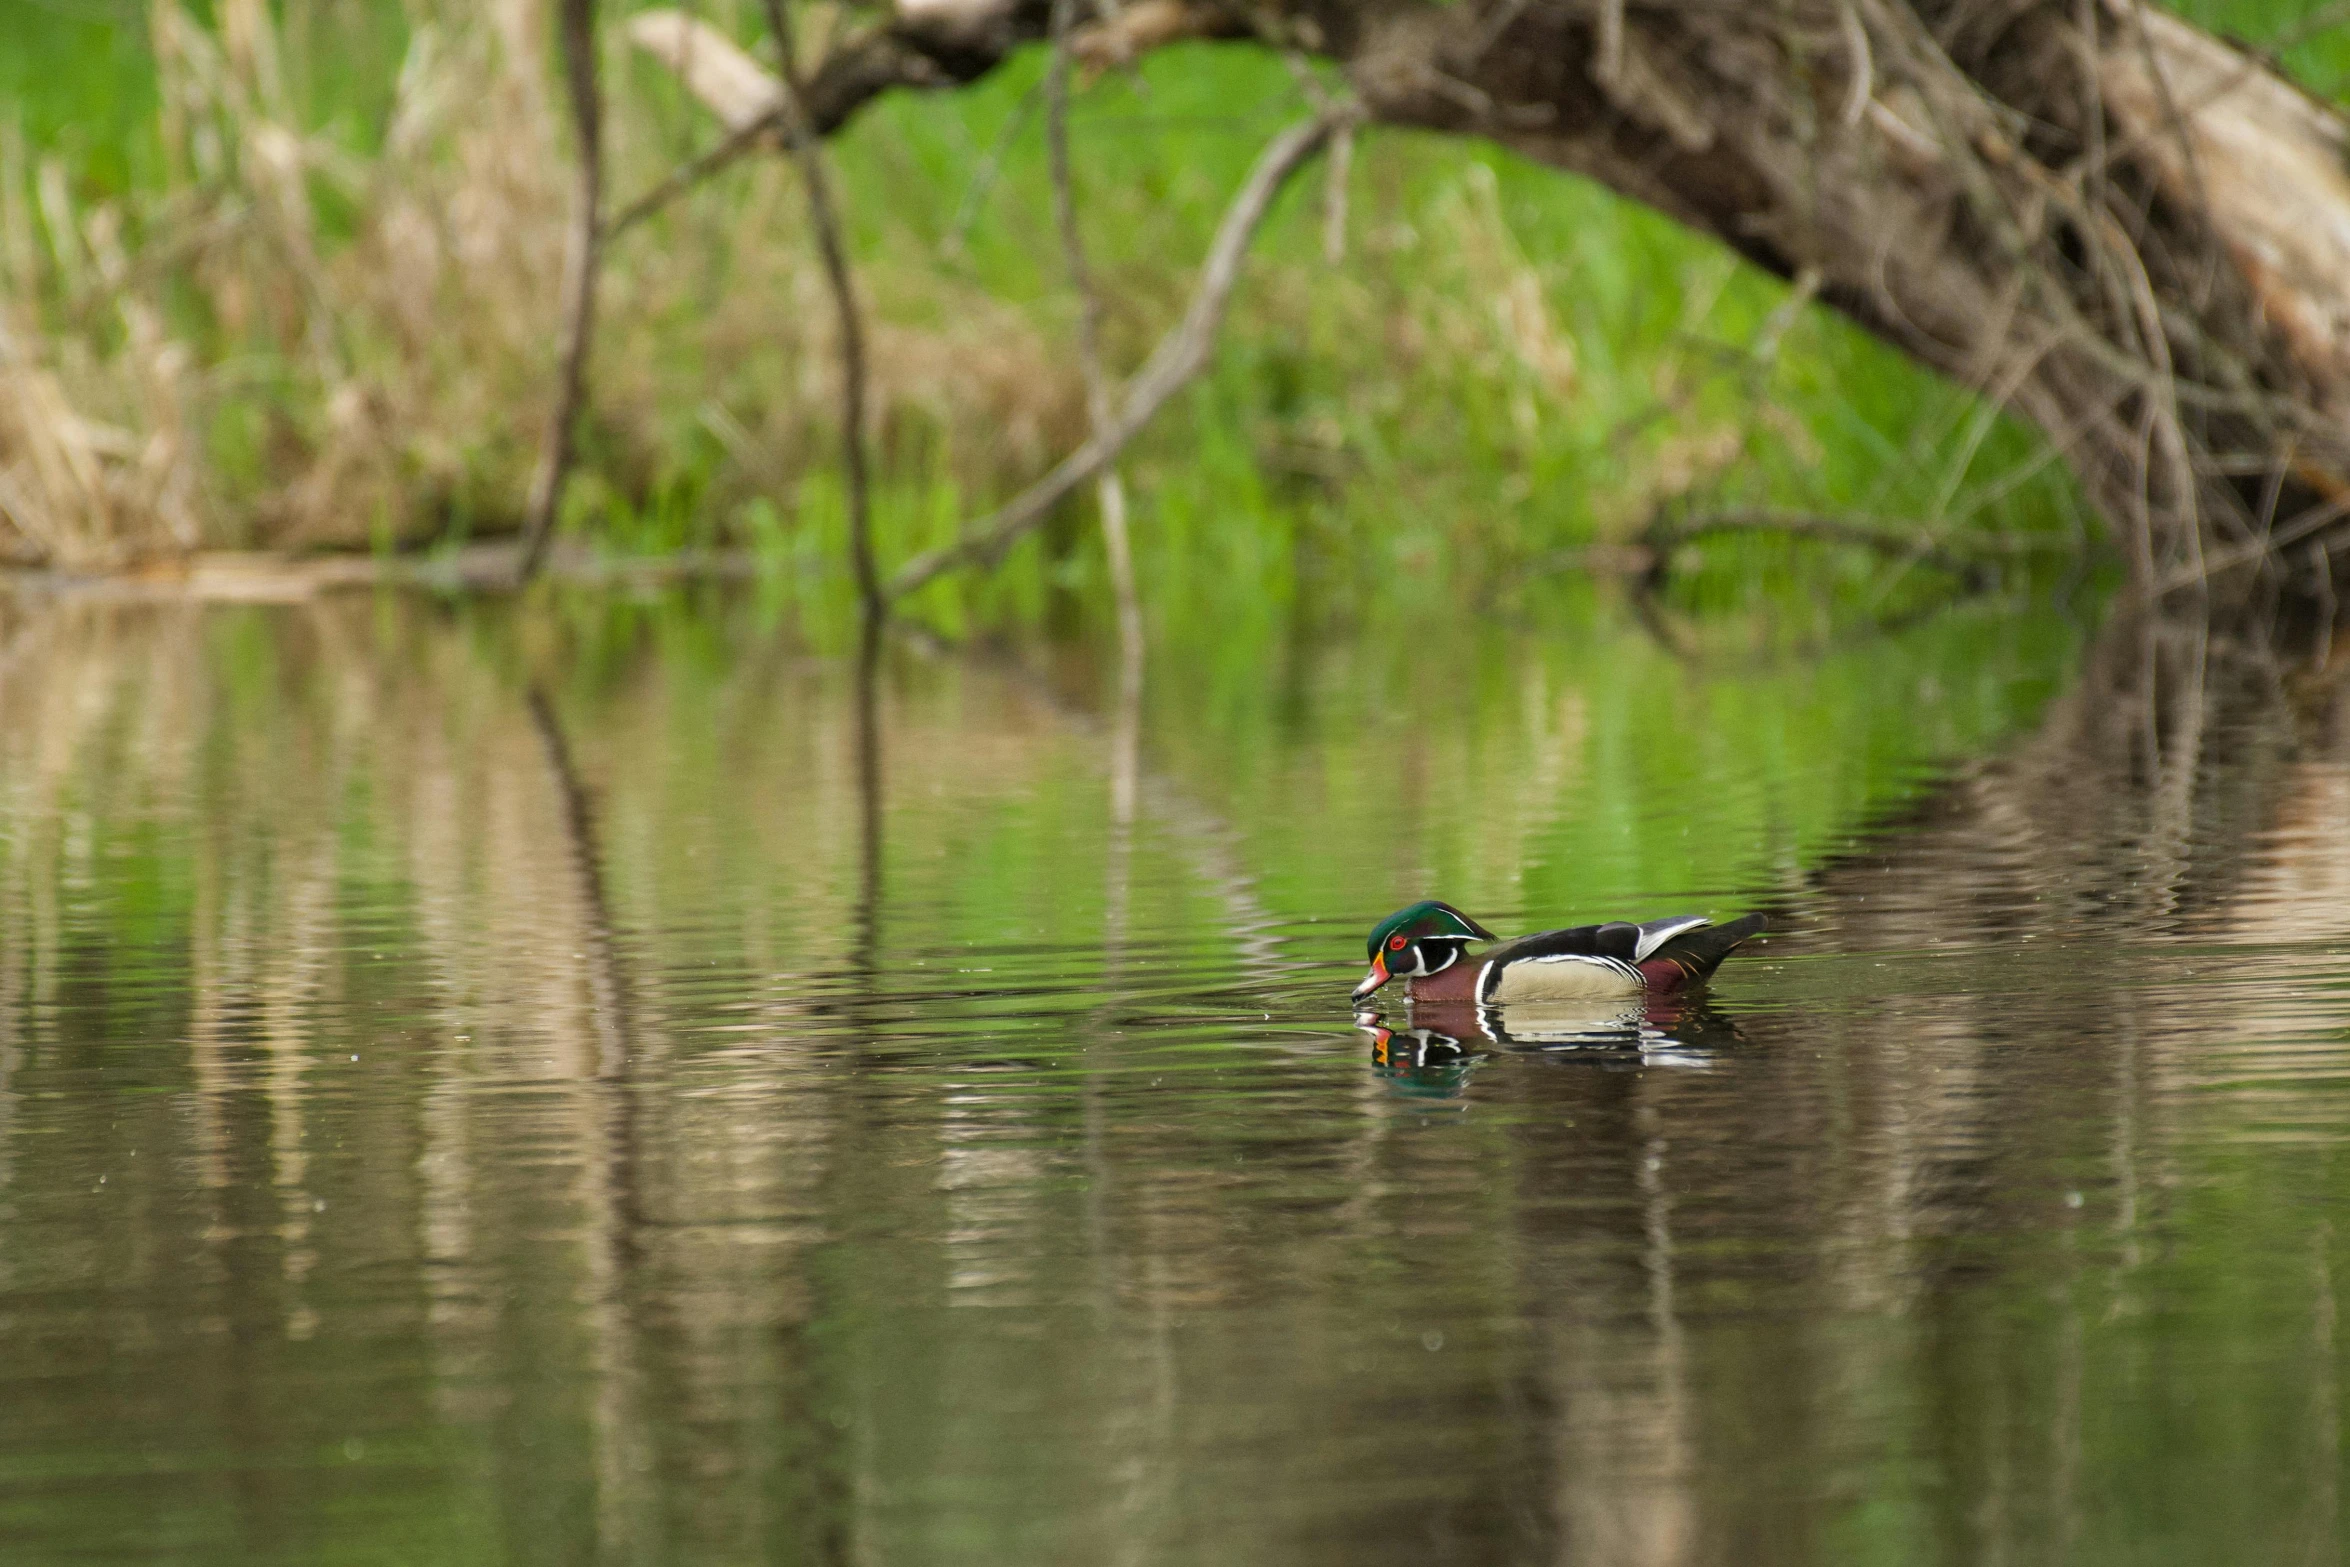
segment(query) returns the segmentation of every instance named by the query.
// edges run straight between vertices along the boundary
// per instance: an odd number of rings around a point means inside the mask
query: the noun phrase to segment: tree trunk
[[[2199,581],[2206,566],[2261,557],[2269,541],[2324,526],[2350,492],[2350,151],[2342,120],[2249,59],[2165,14],[2107,3],[1806,3],[1525,8],[1478,38],[1443,11],[1390,12],[1365,26],[1347,50],[1353,74],[1381,119],[1486,133],[1532,157],[1586,174],[1708,233],[1782,277],[1816,271],[1821,298],[1919,361],[2015,407],[2055,440],[2128,550],[2140,585]]]
[[[1242,37],[1339,61],[1374,120],[1489,138],[1530,158],[1588,176],[1716,238],[1777,276],[1816,278],[1820,298],[1922,363],[2015,409],[2049,433],[2114,531],[2142,591],[2165,592],[2304,551],[2350,514],[2350,125],[2255,58],[2135,0],[1464,0],[1256,0],[1133,0],[1078,41],[1098,61],[1185,36]],[[976,77],[1045,27],[1049,10],[1034,0],[903,0],[895,21],[837,47],[810,79],[810,115],[827,132],[887,86],[945,86]],[[652,35],[695,28],[673,12],[639,18],[637,41],[682,63]]]

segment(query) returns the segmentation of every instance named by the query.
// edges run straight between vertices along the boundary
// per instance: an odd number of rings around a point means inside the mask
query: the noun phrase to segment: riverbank
[[[29,113],[72,119],[52,94],[106,95],[89,132],[0,142],[0,556],[83,572],[157,554],[229,548],[407,550],[510,529],[548,416],[568,144],[543,66],[544,18],[528,4],[343,33],[235,2],[207,22],[175,5],[99,29],[34,11],[23,36],[55,66]],[[1365,136],[1343,181],[1301,184],[1253,249],[1216,364],[1131,454],[1136,543],[1145,581],[1206,572],[1278,595],[1301,559],[1363,587],[1394,568],[1474,581],[1561,551],[1622,542],[1665,505],[1771,506],[1915,518],[1925,529],[2084,533],[2069,486],[2035,439],[1671,223],[1494,150],[1390,133]],[[1027,57],[971,91],[887,99],[835,147],[872,352],[876,533],[886,554],[907,559],[1045,470],[1083,431],[1073,301],[1051,248],[1036,59]],[[831,343],[796,193],[779,159],[751,158],[614,243],[568,534],[620,554],[740,549],[838,559],[844,547]],[[1214,222],[1264,135],[1300,106],[1299,86],[1276,61],[1182,49],[1086,86],[1072,109],[1077,192],[1106,306],[1102,341],[1113,371],[1130,370],[1179,311]],[[716,134],[704,114],[615,38],[609,53],[611,190],[621,202]],[[1021,585],[991,611],[1020,616],[1048,584],[1104,581],[1082,503],[1010,562]]]
[[[33,568],[0,571],[0,591],[21,601],[65,599],[135,602],[173,600],[230,604],[293,603],[340,591],[394,587],[493,595],[514,590],[521,553],[520,542],[509,540],[407,554],[301,554],[263,550],[203,550],[118,571],[94,572]],[[552,547],[539,573],[554,583],[587,587],[643,587],[689,580],[742,580],[760,575],[763,558],[751,551],[685,550],[657,556],[615,556],[578,543]]]

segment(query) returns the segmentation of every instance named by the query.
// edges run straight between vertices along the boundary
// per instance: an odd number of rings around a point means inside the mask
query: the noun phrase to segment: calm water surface
[[[1566,607],[1535,628],[1417,627],[1159,651],[1143,708],[1122,714],[1075,654],[887,654],[870,683],[738,604],[466,606],[357,598],[275,609],[61,605],[0,619],[0,1546],[13,1562],[1697,1563],[2334,1562],[2343,1554],[2339,1279],[2350,1239],[2350,707],[2319,660],[2192,633],[1968,616],[1810,653],[1765,653],[1718,632],[1679,653],[1610,610]],[[1434,893],[1501,927],[1762,907],[1782,929],[1726,968],[1707,1011],[1565,1042],[1358,1028],[1345,1003],[1374,917]]]

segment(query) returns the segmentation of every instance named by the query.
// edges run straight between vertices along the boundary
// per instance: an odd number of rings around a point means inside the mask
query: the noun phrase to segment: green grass
[[[2279,62],[2294,79],[2316,95],[2350,102],[2350,16],[2325,0],[2166,0],[2166,8],[2251,49],[2276,53]]]
[[[1299,597],[1353,595],[1429,578],[1455,597],[1509,583],[1528,560],[1627,531],[1677,493],[1696,503],[1762,502],[1938,517],[2038,455],[2037,436],[1998,418],[1978,432],[1979,405],[1822,310],[1801,311],[1768,364],[1750,354],[1786,289],[1667,221],[1590,185],[1477,144],[1383,131],[1366,137],[1351,193],[1351,254],[1334,274],[1320,264],[1320,176],[1299,182],[1261,240],[1217,365],[1154,429],[1138,457],[1139,535],[1155,608],[1175,617],[1289,613]],[[1153,59],[1137,88],[1104,82],[1072,117],[1091,244],[1125,326],[1120,359],[1132,365],[1180,306],[1182,270],[1268,132],[1296,111],[1277,62],[1202,47]],[[897,98],[840,145],[845,185],[892,191],[886,211],[859,210],[869,257],[939,249],[962,201],[974,149],[991,144],[1026,94],[1042,62],[1032,56],[954,100]],[[1035,133],[1012,142],[1000,183],[972,231],[964,263],[988,291],[1066,319],[1057,258],[1034,242],[1050,221],[1041,150]],[[1573,353],[1573,381],[1561,387],[1513,357],[1491,314],[1494,291],[1522,273]],[[1106,598],[1099,564],[1084,546],[1059,576],[1042,560],[991,589],[956,583],[933,596],[980,618],[1032,611],[1058,580],[1097,606]],[[2051,470],[1970,521],[2012,529],[2079,526],[2068,482]],[[884,525],[899,549],[941,538],[953,509],[935,508],[932,532],[904,538],[919,502]],[[1715,592],[1759,580],[1744,570],[1719,574]],[[1737,552],[1747,567],[1789,556],[1767,549]],[[1226,602],[1232,581],[1251,585],[1246,606]]]
[[[2071,533],[2086,526],[2074,489],[2037,438],[1818,307],[1798,311],[1770,355],[1757,352],[1787,291],[1713,244],[1602,190],[1478,143],[1381,130],[1365,134],[1348,191],[1348,254],[1333,268],[1320,255],[1325,171],[1297,180],[1258,243],[1215,364],[1130,454],[1140,560],[1159,622],[1272,617],[1374,594],[1456,606],[1504,599],[1557,552],[1628,534],[1662,505],[1767,504],[1912,517],[1950,526]],[[152,301],[201,370],[200,418],[213,542],[371,544],[461,539],[512,526],[539,428],[562,137],[544,107],[494,130],[546,142],[540,206],[491,189],[537,237],[529,259],[443,259],[421,343],[381,281],[394,197],[320,164],[306,181],[326,307],[293,292],[268,244],[159,282]],[[821,620],[839,618],[843,527],[823,298],[812,286],[796,187],[774,159],[734,169],[615,246],[584,463],[565,525],[624,553],[749,543],[771,563],[777,588]],[[884,384],[877,521],[886,560],[904,559],[1034,475],[1077,434],[1072,302],[1053,246],[1033,49],[967,91],[885,98],[834,144]],[[1258,50],[1187,45],[1083,89],[1072,113],[1078,189],[1116,368],[1133,368],[1178,312],[1215,219],[1268,134],[1303,110],[1288,71]],[[0,81],[37,162],[55,159],[84,212],[111,207],[135,243],[250,172],[194,176],[164,130],[145,6],[0,0]],[[436,218],[461,205],[463,136],[485,124],[480,82],[448,67],[492,47],[470,10],[291,0],[274,8],[283,115],[361,168],[383,151],[402,73],[458,85],[426,151],[397,170]],[[941,584],[921,607],[948,628],[1101,618],[1107,587],[1081,500],[993,579]],[[1755,542],[1714,548],[1686,601],[1705,608],[1823,599],[1878,615],[1943,591],[1932,576]],[[615,38],[610,48],[615,200],[715,135],[707,116]],[[73,313],[58,278],[33,278],[65,363],[122,354],[122,323]],[[304,475],[337,461],[336,393],[388,409],[329,497],[302,502]],[[2254,38],[2289,32],[2309,7],[2234,0],[2185,9]],[[2324,91],[2340,90],[2350,51],[2338,30],[2295,43],[2286,60]],[[755,6],[705,12],[755,38]],[[137,397],[96,411],[135,429]]]

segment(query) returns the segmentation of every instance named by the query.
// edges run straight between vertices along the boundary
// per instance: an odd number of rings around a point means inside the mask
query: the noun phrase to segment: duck
[[[1415,1002],[1468,1002],[1481,1006],[1649,995],[1701,987],[1734,949],[1767,927],[1763,915],[1752,914],[1717,925],[1707,917],[1686,915],[1643,922],[1614,921],[1539,932],[1508,941],[1472,959],[1468,946],[1500,939],[1451,904],[1425,899],[1389,916],[1375,926],[1366,943],[1371,968],[1351,994],[1358,1006],[1395,978],[1406,980],[1406,995]]]

